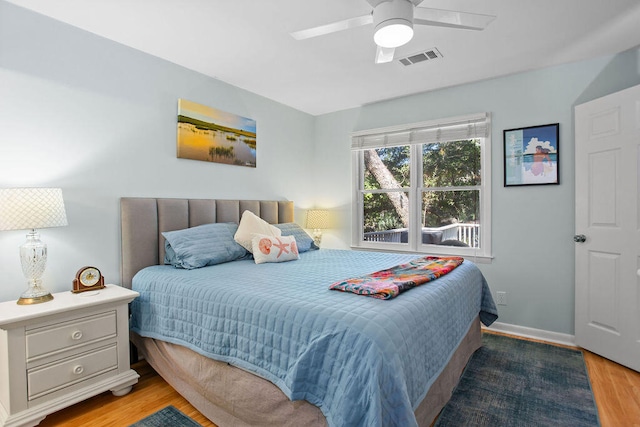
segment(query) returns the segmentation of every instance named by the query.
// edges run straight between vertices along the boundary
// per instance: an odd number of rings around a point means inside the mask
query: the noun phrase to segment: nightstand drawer
[[[110,311],[91,316],[83,317],[69,321],[43,327],[28,330],[26,334],[26,352],[27,360],[31,361],[42,356],[80,346],[92,342],[117,336],[116,319],[116,311]]]
[[[27,377],[28,399],[32,400],[60,389],[108,371],[117,369],[118,365],[117,350],[117,344],[110,345],[91,352],[82,354],[77,357],[63,360],[59,362],[32,369],[27,371]]]

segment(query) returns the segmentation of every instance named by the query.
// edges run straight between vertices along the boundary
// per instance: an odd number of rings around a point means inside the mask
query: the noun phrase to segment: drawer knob
[[[76,330],[78,331],[74,331],[71,335],[71,338],[74,340],[80,340],[82,337],[83,336],[82,331]]]
[[[82,365],[78,365],[73,368],[73,372],[74,374],[79,375],[83,373],[84,369]]]

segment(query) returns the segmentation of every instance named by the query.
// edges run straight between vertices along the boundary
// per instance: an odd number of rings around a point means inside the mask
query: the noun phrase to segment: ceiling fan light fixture
[[[413,35],[413,18],[414,6],[412,2],[408,0],[387,0],[380,3],[375,6],[373,11],[374,31],[374,40],[377,45],[384,48],[395,48],[404,45],[412,39]]]
[[[387,48],[395,48],[404,45],[412,39],[413,35],[413,27],[412,23],[403,19],[391,19],[383,22],[376,26],[374,37],[375,43],[379,46]]]

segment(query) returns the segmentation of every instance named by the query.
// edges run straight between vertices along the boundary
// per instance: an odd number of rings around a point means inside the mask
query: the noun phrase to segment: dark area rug
[[[201,427],[200,424],[191,419],[173,406],[167,406],[161,410],[131,425],[130,427]]]
[[[483,347],[476,351],[469,362],[453,395],[436,422],[434,427],[474,426],[563,427],[585,427],[600,426],[599,418],[583,356],[580,351],[484,333],[483,338]]]

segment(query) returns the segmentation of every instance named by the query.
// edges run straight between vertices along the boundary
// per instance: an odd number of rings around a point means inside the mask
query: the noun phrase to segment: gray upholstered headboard
[[[164,239],[161,232],[183,229],[209,223],[222,222],[232,222],[239,223],[242,213],[247,209],[271,224],[294,222],[294,213],[293,202],[289,201],[228,200],[206,199],[171,199],[149,198],[121,198],[121,286],[131,288],[132,277],[140,270],[148,266],[160,264],[164,257]]]

